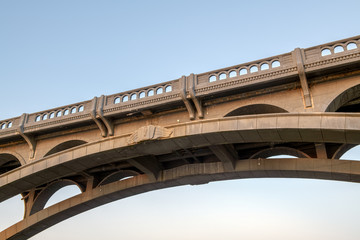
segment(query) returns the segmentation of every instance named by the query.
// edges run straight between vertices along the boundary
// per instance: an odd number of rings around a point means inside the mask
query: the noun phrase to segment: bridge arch
[[[101,186],[118,181],[122,180],[127,179],[130,177],[133,177],[139,175],[139,173],[135,171],[131,170],[119,170],[119,171],[112,173],[107,176],[102,180],[101,180],[97,186]]]
[[[83,145],[81,144],[86,144],[87,142],[83,140],[71,140],[64,142],[57,145],[47,152],[44,156],[45,157],[53,154],[59,152],[78,146]]]
[[[311,158],[310,156],[303,152],[297,149],[292,148],[288,147],[273,147],[275,148],[270,148],[262,150],[259,151],[251,156],[250,159],[267,158],[274,156],[281,155],[288,155],[299,158]]]
[[[360,112],[360,84],[358,84],[344,91],[334,98],[329,104],[325,110],[325,112]]]
[[[247,115],[261,114],[278,113],[287,113],[288,111],[280,107],[274,105],[266,104],[251,104],[253,105],[248,105],[237,108],[227,113],[224,117],[238,116]]]
[[[75,181],[68,179],[62,179],[54,182],[53,182],[44,188],[36,197],[30,211],[30,215],[31,215],[43,209],[50,198],[58,191],[63,188],[67,186],[74,185],[78,187],[81,192],[85,192],[85,186],[84,186],[80,184]]]
[[[8,234],[16,239],[24,239],[23,236],[28,238],[43,230],[47,229],[55,224],[80,213],[116,200],[155,190],[184,185],[191,184],[201,184],[213,181],[248,178],[258,178],[281,177],[323,179],[356,182],[360,182],[360,162],[344,160],[337,160],[325,159],[319,163],[314,158],[289,158],[287,159],[247,159],[237,161],[235,170],[230,172],[223,169],[223,165],[218,162],[186,165],[164,171],[161,178],[157,180],[151,180],[144,174],[138,175],[132,178],[121,181],[117,181],[100,186],[68,199],[42,210],[40,208],[26,219],[12,226],[4,231],[3,234]],[[354,170],[350,172],[344,172],[344,170],[352,166]]]
[[[0,155],[0,174],[2,174],[12,170],[21,166],[25,164],[25,162],[22,157],[18,154],[13,152],[1,152]]]

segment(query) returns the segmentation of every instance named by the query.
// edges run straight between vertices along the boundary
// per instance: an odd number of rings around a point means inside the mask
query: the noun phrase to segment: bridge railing
[[[43,111],[30,114],[25,117],[23,125],[25,132],[36,130],[40,128],[52,127],[61,124],[65,124],[69,122],[74,123],[78,121],[82,121],[87,119],[90,120],[91,118],[90,112],[92,108],[92,101],[91,100],[72,104]]]
[[[15,134],[15,126],[17,126],[19,125],[20,117],[14,117],[16,118],[12,118],[3,120],[0,121],[0,137],[13,134],[14,132]]]
[[[304,49],[305,64],[305,68],[309,69],[310,68],[317,68],[322,67],[325,65],[332,65],[337,64],[338,61],[350,61],[356,57],[359,57],[360,49],[360,36],[353,37],[320,45]]]
[[[162,104],[167,103],[173,101],[182,101],[179,94],[180,86],[179,79],[165,82],[137,89],[119,93],[111,95],[105,96],[104,113],[105,115],[109,115],[121,112],[135,110],[133,109],[139,110],[143,108],[149,107],[155,104]]]
[[[297,74],[296,73],[296,66],[293,61],[292,52],[284,54],[270,57],[246,63],[224,68],[200,74],[197,75],[196,92],[199,96],[208,94],[208,90],[213,91],[218,88],[231,88],[243,86],[265,81],[270,81],[275,78],[279,78]]]

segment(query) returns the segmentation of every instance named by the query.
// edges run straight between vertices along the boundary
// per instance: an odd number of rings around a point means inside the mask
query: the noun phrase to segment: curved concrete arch
[[[325,112],[335,112],[341,107],[348,102],[356,98],[360,97],[360,84],[358,84],[354,86],[349,88],[338,95],[330,102],[325,110]]]
[[[279,113],[288,113],[288,111],[280,107],[274,105],[268,104],[253,104],[249,105],[238,107],[225,114],[224,117],[236,116],[249,115],[260,114]]]
[[[333,154],[332,159],[339,159],[348,151],[354,147],[358,145],[356,144],[343,144],[336,150],[337,151]]]
[[[12,154],[10,153],[0,153],[0,174],[3,174],[12,170],[20,167],[25,164],[24,161],[22,162],[18,159],[20,158],[21,160],[21,156]]]
[[[250,159],[267,158],[272,156],[281,155],[288,155],[300,158],[311,158],[310,156],[303,152],[299,150],[293,148],[287,147],[273,147],[275,148],[270,148],[262,150],[256,153],[250,157]]]
[[[112,173],[107,176],[101,181],[99,182],[98,187],[104,185],[115,182],[128,177],[133,177],[139,175],[139,173],[135,171],[131,170],[119,170],[119,171]]]
[[[298,142],[325,143],[329,142],[355,144],[360,144],[360,124],[358,120],[360,113],[316,113],[292,114],[276,114],[258,115],[202,120],[180,124],[171,125],[164,127],[172,134],[156,141],[149,138],[136,143],[129,141],[133,136],[127,134],[105,139],[95,142],[82,145],[56,153],[39,160],[32,162],[10,172],[0,175],[0,202],[13,196],[63,177],[102,165],[150,155],[154,156],[177,151],[185,148],[207,147],[215,145],[250,142],[255,143],[284,142]]]
[[[59,144],[58,144],[49,150],[44,156],[45,157],[58,152],[71,148],[84,144],[88,143],[87,142],[83,140],[79,140],[77,139],[75,140],[70,140],[63,142]]]
[[[30,215],[31,215],[43,209],[48,201],[53,195],[55,193],[59,190],[66,186],[74,185],[78,187],[81,192],[85,192],[85,187],[78,183],[72,180],[68,179],[62,179],[57,181],[53,182],[47,186],[39,193],[35,199],[31,209],[30,211]]]
[[[92,189],[33,214],[26,219],[19,222],[0,233],[0,239],[12,239],[14,240],[27,239],[59,222],[83,212],[110,202],[131,196],[159,189],[190,184],[203,184],[212,181],[249,178],[285,177],[336,180],[354,182],[360,182],[360,162],[355,161],[324,159],[311,159],[296,158],[292,159],[256,159],[238,160],[234,171],[225,171],[222,163],[207,163],[187,165],[163,171],[159,180],[151,180],[145,175],[139,175],[123,181],[118,181],[111,183]]]
[[[26,163],[25,159],[18,153],[13,151],[4,151],[0,149],[0,155],[3,154],[7,154],[12,155],[19,161],[21,165],[25,165]]]

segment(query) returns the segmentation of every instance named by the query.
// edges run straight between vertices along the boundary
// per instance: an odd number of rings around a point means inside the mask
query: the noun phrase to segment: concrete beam
[[[215,145],[213,146],[209,146],[210,149],[223,164],[225,171],[234,171],[235,169],[235,165],[237,158],[236,150],[231,147],[232,146],[220,145]]]
[[[160,163],[156,158],[155,156],[147,156],[145,157],[141,157],[127,160],[130,164],[137,168],[148,176],[151,181],[156,181],[162,168],[161,164]]]

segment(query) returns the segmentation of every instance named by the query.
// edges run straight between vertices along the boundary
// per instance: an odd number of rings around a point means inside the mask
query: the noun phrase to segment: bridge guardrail
[[[320,68],[324,67],[324,65],[333,65],[338,63],[336,62],[353,61],[352,60],[358,61],[358,59],[354,59],[360,57],[360,36],[353,37],[320,45],[304,49],[305,67],[308,70],[316,70]]]
[[[37,130],[40,128],[44,128],[56,126],[59,124],[65,124],[70,122],[72,123],[86,119],[90,120],[91,118],[90,112],[91,110],[92,101],[90,99],[89,101],[85,101],[68,105],[47,110],[30,114],[28,114],[24,122],[24,132],[27,132]]]
[[[106,96],[105,104],[103,110],[105,115],[109,115],[124,111],[129,111],[133,109],[137,109],[138,110],[145,107],[148,107],[155,104],[161,104],[166,103],[170,101],[180,101],[181,99],[179,95],[180,88],[180,84],[179,79],[169,81],[145,87],[119,93]]]
[[[254,84],[255,83],[271,80],[275,78],[287,77],[291,75],[296,75],[296,65],[293,60],[292,52],[284,54],[270,57],[246,63],[224,68],[200,74],[197,74],[196,93],[199,97],[208,94],[209,91],[222,88],[231,88]]]

